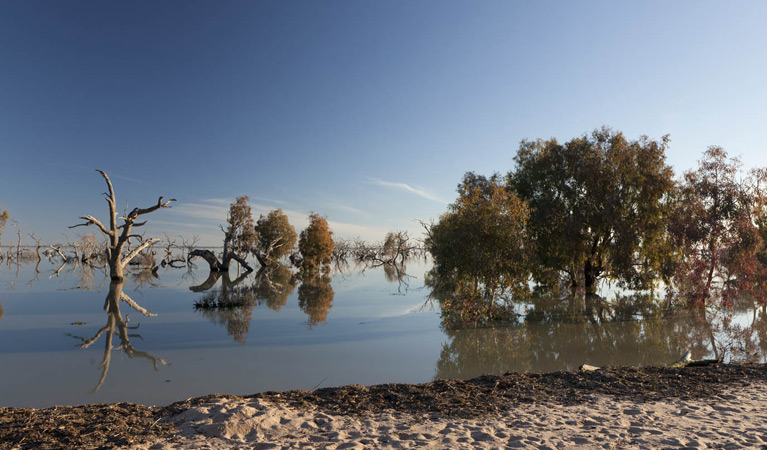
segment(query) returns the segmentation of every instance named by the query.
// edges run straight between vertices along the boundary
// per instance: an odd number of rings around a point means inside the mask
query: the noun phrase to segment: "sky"
[[[148,207],[160,196],[177,199],[173,206],[148,215],[147,237],[198,235],[204,245],[220,245],[228,206],[237,196],[248,195],[256,217],[280,207],[300,232],[312,211],[327,216],[336,237],[381,241],[388,231],[405,230],[421,238],[420,221],[436,220],[456,197],[455,189],[465,172],[505,173],[512,169],[515,152],[523,139],[550,138],[566,141],[605,125],[621,131],[629,138],[671,136],[667,159],[678,174],[694,167],[707,146],[720,145],[748,167],[767,166],[767,1],[425,1],[45,1],[0,1],[0,203],[22,230],[48,242],[65,242],[96,229],[72,228],[83,214],[107,220],[105,183],[94,169],[106,170],[113,181],[120,207]],[[2,238],[6,245],[16,232],[10,222]]]

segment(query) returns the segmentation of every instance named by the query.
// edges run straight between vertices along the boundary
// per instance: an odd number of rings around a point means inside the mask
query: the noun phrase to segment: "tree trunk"
[[[586,294],[596,294],[596,287],[600,273],[601,272],[598,268],[594,267],[591,261],[587,260],[584,267],[584,282],[585,290]]]
[[[110,277],[112,281],[120,282],[124,280],[124,270],[123,266],[121,262],[119,253],[110,251],[107,251],[107,258],[108,264],[110,271]]]
[[[193,257],[198,256],[202,258],[209,264],[211,272],[220,272],[228,270],[228,266],[224,268],[212,251],[208,250],[195,249],[188,253],[188,258],[190,261]]]

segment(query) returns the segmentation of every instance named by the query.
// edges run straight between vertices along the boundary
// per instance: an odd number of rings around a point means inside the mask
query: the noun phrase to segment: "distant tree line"
[[[468,172],[458,187],[458,198],[436,222],[426,225],[425,248],[435,259],[429,282],[436,289],[491,312],[507,299],[528,295],[535,289],[546,288],[595,293],[601,282],[607,280],[631,290],[665,290],[667,298],[677,304],[706,306],[719,299],[727,305],[739,296],[748,295],[761,305],[767,301],[767,211],[765,207],[765,168],[743,173],[741,163],[719,147],[708,147],[698,165],[678,179],[666,163],[667,135],[656,141],[645,136],[630,141],[621,132],[603,128],[561,144],[556,139],[523,141],[514,159],[515,167],[505,175],[483,176]]]

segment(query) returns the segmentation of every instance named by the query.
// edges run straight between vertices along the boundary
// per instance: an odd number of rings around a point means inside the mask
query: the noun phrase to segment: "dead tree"
[[[251,272],[253,270],[246,260],[232,252],[225,246],[223,255],[220,261],[212,251],[207,249],[195,249],[189,253],[189,261],[193,257],[201,257],[208,263],[212,272],[227,272],[230,266],[232,260],[237,261],[247,272]]]
[[[118,217],[116,207],[117,203],[113,185],[105,172],[97,170],[104,178],[108,187],[108,193],[104,194],[109,207],[110,219],[108,228],[93,216],[80,216],[86,222],[72,227],[95,225],[108,239],[106,250],[106,257],[110,271],[110,276],[112,280],[120,281],[124,279],[124,270],[126,266],[135,256],[158,240],[153,238],[145,240],[129,253],[123,256],[123,250],[131,238],[136,236],[131,234],[132,228],[143,226],[146,222],[135,222],[141,216],[153,212],[161,208],[169,208],[174,199],[163,201],[163,197],[159,197],[157,204],[146,208],[135,208],[129,213],[122,217]],[[123,220],[123,224],[118,226],[118,218]]]
[[[29,233],[28,235],[35,241],[36,245],[36,250],[37,262],[35,267],[35,271],[39,274],[39,266],[42,258],[40,254],[40,249],[42,245],[39,239],[35,237],[34,233]]]

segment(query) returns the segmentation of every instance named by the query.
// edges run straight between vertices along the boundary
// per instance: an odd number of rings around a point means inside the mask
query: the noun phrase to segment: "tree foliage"
[[[315,271],[321,268],[328,269],[331,261],[334,247],[334,242],[326,218],[312,212],[309,217],[309,225],[300,233],[298,248],[302,258],[302,269],[309,271]]]
[[[672,169],[665,162],[665,152],[668,142],[667,135],[658,142],[643,136],[633,141],[627,140],[622,133],[603,128],[561,144],[554,140],[523,141],[515,158],[516,169],[508,174],[508,181],[511,188],[530,205],[529,230],[535,242],[535,275],[540,281],[548,269],[565,275],[573,287],[583,282],[588,293],[594,291],[600,279],[607,277],[631,288],[644,288],[660,277],[668,274],[671,250],[666,232],[666,225],[671,213],[668,198],[674,188]]]
[[[721,297],[727,304],[743,294],[750,295],[764,304],[767,289],[767,261],[764,257],[766,230],[765,223],[765,172],[757,170],[744,177],[741,171],[741,162],[736,158],[728,159],[726,151],[719,147],[709,147],[696,170],[685,173],[679,191],[678,206],[670,230],[681,259],[674,277],[675,295],[688,304],[706,305],[712,298]]]
[[[269,212],[267,216],[262,215],[256,223],[255,230],[258,240],[258,248],[264,259],[270,259],[277,260],[290,254],[295,246],[298,237],[294,227],[290,224],[288,219],[281,209],[277,209]]]
[[[527,204],[506,188],[497,175],[487,178],[467,172],[458,188],[459,197],[440,218],[438,222],[427,227],[426,249],[433,257],[434,265],[429,278],[442,289],[475,299],[484,299],[480,306],[493,309],[496,297],[510,291],[525,291],[528,274],[526,255],[529,250],[529,242],[524,228],[529,215]]]
[[[246,194],[236,198],[235,202],[231,203],[229,211],[227,215],[227,227],[224,231],[225,235],[225,247],[229,250],[242,257],[255,251],[258,241],[258,237],[255,230],[255,226],[250,205],[248,204],[249,198]]]
[[[2,208],[0,208],[0,235],[1,237],[4,228],[9,218],[9,214],[7,210],[2,210]]]
[[[389,262],[396,263],[397,261],[402,262],[408,258],[413,248],[408,245],[409,237],[407,232],[403,231],[398,231],[396,232],[388,232],[381,247],[381,255],[383,260]]]

